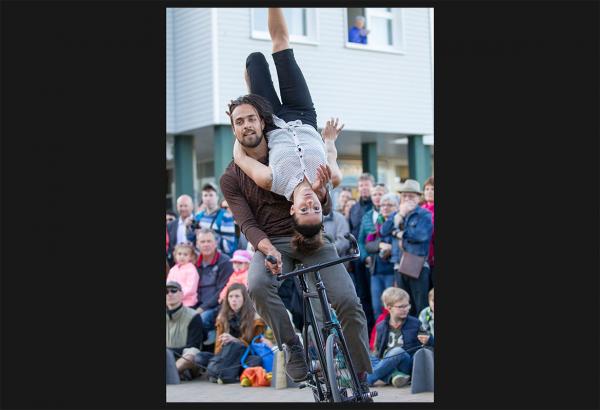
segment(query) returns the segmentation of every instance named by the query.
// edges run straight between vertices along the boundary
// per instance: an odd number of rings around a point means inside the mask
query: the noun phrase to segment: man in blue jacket
[[[381,228],[381,236],[392,235],[392,256],[389,261],[395,263],[397,285],[407,291],[415,305],[411,308],[410,315],[417,316],[428,304],[429,281],[430,269],[427,260],[433,229],[432,213],[418,205],[421,194],[420,185],[417,181],[408,178],[399,191],[401,200],[398,212],[388,218]],[[402,256],[402,251],[426,258],[418,278],[416,279],[400,273],[397,269]]]
[[[405,386],[409,382],[411,373],[414,353],[422,345],[417,336],[421,324],[418,319],[408,314],[410,307],[410,298],[407,292],[400,288],[390,287],[383,292],[381,297],[386,309],[390,312],[386,318],[376,325],[376,333],[373,353],[371,360],[373,371],[366,379],[371,386],[378,380],[399,387]],[[433,346],[434,340],[432,336],[427,340],[426,345]]]

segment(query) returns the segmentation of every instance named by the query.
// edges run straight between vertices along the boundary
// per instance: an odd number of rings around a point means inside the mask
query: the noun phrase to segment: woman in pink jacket
[[[195,265],[197,255],[194,247],[190,242],[177,244],[173,252],[175,264],[170,270],[166,281],[176,281],[181,285],[183,294],[183,305],[189,307],[194,306],[197,302],[197,293],[199,281],[199,275]]]

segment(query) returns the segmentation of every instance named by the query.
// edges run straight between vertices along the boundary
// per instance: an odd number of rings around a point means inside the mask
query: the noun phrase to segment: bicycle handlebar
[[[284,274],[280,274],[276,276],[277,280],[281,281],[291,277],[310,272],[313,272],[328,267],[348,261],[358,259],[360,256],[360,251],[355,237],[350,233],[346,233],[344,236],[345,239],[349,240],[350,244],[350,250],[351,254],[334,261],[327,262],[310,266],[300,269]],[[275,258],[270,255],[266,257],[269,262],[274,263]]]

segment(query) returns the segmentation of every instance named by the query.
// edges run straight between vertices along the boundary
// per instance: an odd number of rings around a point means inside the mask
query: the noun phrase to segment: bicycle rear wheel
[[[360,387],[355,385],[348,365],[349,361],[349,353],[342,344],[336,334],[330,334],[327,339],[326,344],[326,356],[327,370],[331,391],[331,395],[334,402],[339,402],[348,401],[350,397],[360,394]]]

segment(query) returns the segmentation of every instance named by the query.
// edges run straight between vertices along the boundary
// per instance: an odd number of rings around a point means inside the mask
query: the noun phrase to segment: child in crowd
[[[187,307],[193,307],[197,302],[197,291],[199,280],[199,275],[195,265],[197,257],[195,248],[190,242],[177,244],[173,252],[174,258],[176,263],[170,270],[167,276],[167,281],[176,281],[181,285],[183,294],[183,305]]]
[[[218,299],[218,303],[221,304],[225,297],[228,289],[231,285],[235,283],[239,283],[244,284],[247,288],[248,284],[248,271],[252,257],[252,254],[246,250],[236,250],[233,255],[231,261],[233,265],[233,272],[229,278],[225,286],[222,290],[220,294]]]
[[[367,380],[370,386],[379,381],[399,387],[405,386],[410,380],[410,375],[412,371],[412,358],[416,349],[421,345],[417,337],[421,322],[417,318],[408,315],[411,306],[408,293],[401,288],[389,287],[382,293],[381,297],[383,304],[389,313],[386,319],[377,324],[375,343],[371,358],[373,373],[368,374]]]
[[[419,315],[419,319],[421,323],[421,329],[427,331],[433,338],[434,334],[434,287],[429,292],[428,296],[429,306],[425,308],[421,311]],[[419,340],[424,344],[427,343],[422,341],[427,336],[419,336]]]

